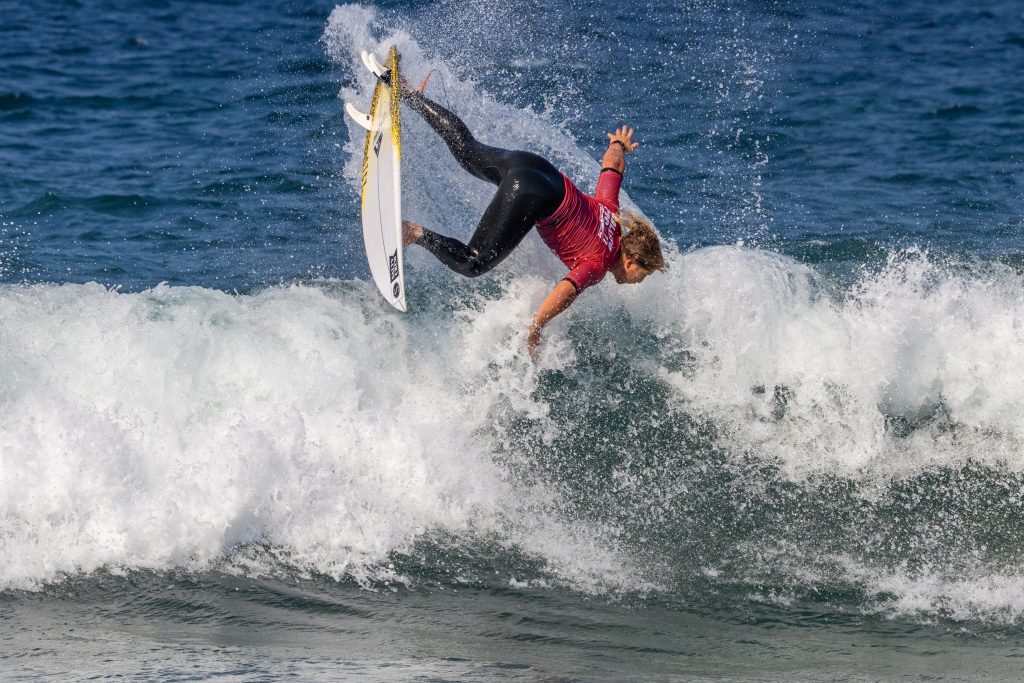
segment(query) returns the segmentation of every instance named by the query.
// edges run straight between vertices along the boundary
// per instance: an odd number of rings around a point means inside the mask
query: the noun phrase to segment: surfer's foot
[[[408,246],[417,243],[422,239],[423,231],[423,227],[409,220],[403,220],[402,224],[403,228],[403,246]]]
[[[404,76],[400,74],[398,80],[400,95],[403,96],[407,95],[413,92],[413,90]],[[379,75],[377,80],[390,87],[392,78],[390,68]]]

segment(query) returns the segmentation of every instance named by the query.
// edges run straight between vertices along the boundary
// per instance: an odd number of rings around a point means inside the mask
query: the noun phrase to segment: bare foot
[[[423,227],[409,220],[403,220],[402,224],[403,228],[403,246],[407,246],[419,242],[422,237]]]

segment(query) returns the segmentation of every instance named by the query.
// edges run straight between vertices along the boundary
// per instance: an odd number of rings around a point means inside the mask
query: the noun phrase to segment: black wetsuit
[[[563,177],[551,163],[538,155],[524,151],[512,151],[483,144],[476,140],[467,127],[455,114],[414,90],[403,93],[403,101],[420,115],[441,136],[460,165],[477,178],[498,185],[498,190],[484,213],[476,230],[467,245],[453,238],[440,235],[424,228],[420,243],[452,270],[469,277],[479,276],[493,268],[509,255],[538,221],[553,214],[565,196]]]

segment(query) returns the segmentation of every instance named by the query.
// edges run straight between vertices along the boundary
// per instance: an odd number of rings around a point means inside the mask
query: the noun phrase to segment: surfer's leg
[[[406,90],[402,95],[402,100],[422,117],[442,138],[459,164],[468,172],[478,178],[497,185],[501,183],[501,166],[510,152],[501,148],[489,146],[477,141],[463,121],[450,111],[415,90]]]
[[[440,235],[424,228],[419,243],[426,248],[447,267],[466,277],[476,277],[484,274],[496,266],[510,254],[532,228],[536,220],[516,209],[516,202],[500,190],[485,212],[468,246],[453,238]]]
[[[536,222],[552,214],[562,201],[564,190],[560,175],[553,176],[525,165],[508,169],[497,192],[485,212],[468,245],[425,229],[418,243],[425,247],[449,268],[467,277],[476,277],[489,271],[506,258],[520,243]]]

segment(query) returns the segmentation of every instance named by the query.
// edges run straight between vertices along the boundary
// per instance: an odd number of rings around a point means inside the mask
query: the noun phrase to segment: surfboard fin
[[[371,117],[355,108],[351,103],[345,102],[345,110],[356,123],[367,130],[372,130]]]
[[[378,75],[378,77],[382,77],[386,74],[390,73],[389,70],[382,66],[377,60],[373,53],[369,53],[369,57],[370,61],[374,68],[372,69],[374,73]]]
[[[378,78],[383,78],[388,72],[376,59],[375,55],[365,50],[361,52],[361,56],[364,66],[374,75]]]

